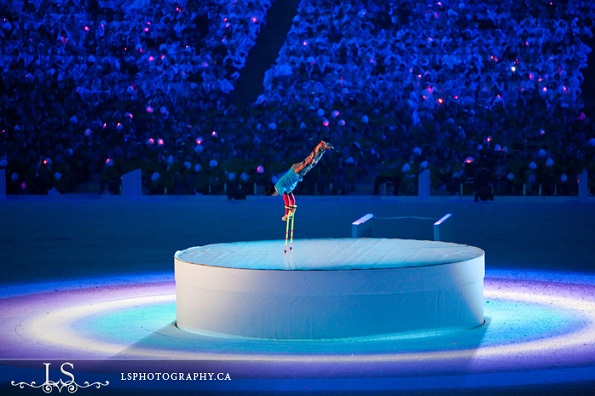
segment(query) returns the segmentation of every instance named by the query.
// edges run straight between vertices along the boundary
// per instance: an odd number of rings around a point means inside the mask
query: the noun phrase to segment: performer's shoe
[[[287,214],[282,217],[282,221],[286,221],[292,218],[294,212],[297,207],[296,205],[292,205],[292,212],[291,212]]]
[[[335,148],[332,145],[324,141],[321,141],[320,143],[324,149],[328,150],[332,150]]]

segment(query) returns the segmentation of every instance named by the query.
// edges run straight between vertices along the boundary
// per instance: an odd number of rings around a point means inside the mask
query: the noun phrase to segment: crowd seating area
[[[235,1],[231,0],[191,1],[12,0],[0,6],[0,128],[0,167],[7,171],[7,189],[10,194],[44,194],[53,188],[62,193],[75,192],[80,185],[101,173],[101,193],[118,193],[121,174],[141,167],[145,194],[216,194],[240,188],[252,194],[254,184],[264,185],[307,154],[321,138],[331,141],[337,149],[320,163],[299,187],[301,194],[349,194],[357,181],[376,171],[400,178],[402,194],[415,193],[415,175],[427,167],[432,173],[432,194],[456,194],[472,169],[488,168],[498,193],[507,194],[541,193],[574,194],[577,174],[586,168],[595,176],[595,136],[592,115],[584,107],[582,90],[595,14],[595,6],[588,0],[546,1],[448,0],[439,2],[358,0],[348,2],[303,0],[276,63],[264,76],[262,95],[248,108],[235,109],[230,98],[263,25],[274,0]]]

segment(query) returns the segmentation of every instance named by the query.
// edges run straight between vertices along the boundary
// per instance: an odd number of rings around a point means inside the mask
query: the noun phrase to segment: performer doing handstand
[[[333,146],[323,141],[321,141],[308,156],[301,162],[293,164],[289,170],[278,180],[276,184],[271,184],[265,187],[265,195],[274,196],[281,194],[285,204],[285,214],[282,218],[282,221],[287,221],[290,210],[295,210],[296,204],[295,198],[293,191],[306,174],[316,165],[326,150],[332,150]]]

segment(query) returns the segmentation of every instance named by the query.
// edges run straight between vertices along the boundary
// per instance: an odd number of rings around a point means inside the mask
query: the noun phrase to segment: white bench
[[[371,212],[352,222],[352,238],[372,237],[373,227],[373,220],[376,218]],[[452,241],[452,222],[448,221],[452,216],[450,213],[437,220],[433,224],[433,235],[434,241]],[[383,218],[381,220],[421,219],[419,220],[434,220],[431,218],[422,218],[403,216],[405,217]]]

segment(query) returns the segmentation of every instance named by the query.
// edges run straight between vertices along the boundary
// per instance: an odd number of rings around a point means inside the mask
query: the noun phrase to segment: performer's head
[[[274,184],[271,183],[265,187],[264,194],[267,196],[274,196],[278,195],[278,193],[276,189]]]

